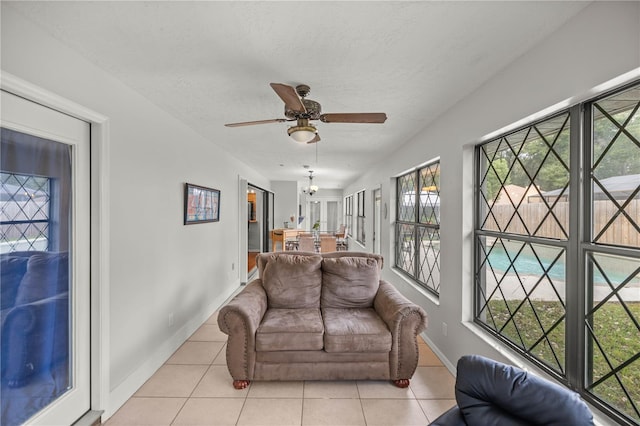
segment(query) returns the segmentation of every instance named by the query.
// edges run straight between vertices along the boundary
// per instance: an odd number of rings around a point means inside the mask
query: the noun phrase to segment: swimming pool
[[[535,250],[539,257],[539,261],[530,247],[526,247],[512,263],[502,245],[496,244],[492,249],[488,257],[488,261],[493,269],[502,273],[508,272],[513,275],[515,270],[520,275],[542,276],[547,270],[547,275],[554,281],[565,281],[566,274],[565,257],[563,253],[551,267],[551,263],[562,249],[541,249],[536,246]],[[598,263],[605,271],[607,277],[615,286],[621,283],[629,277],[639,265],[614,256],[594,255]],[[607,285],[607,280],[594,264],[594,285]],[[640,281],[640,274],[637,274],[628,285],[637,285]],[[512,259],[519,251],[510,246],[509,254]]]
[[[517,254],[517,250],[510,251],[509,256],[501,245],[495,245],[492,249],[488,257],[488,261],[492,268],[503,273],[509,270],[509,274],[515,271],[520,275],[531,275],[542,276],[547,269],[547,275],[554,280],[565,280],[565,263],[563,255],[556,261],[550,269],[549,268],[553,261],[554,257],[550,256],[546,259],[541,256],[539,261],[531,251],[526,252],[526,247],[512,263],[513,257]],[[511,256],[511,261],[508,257]]]

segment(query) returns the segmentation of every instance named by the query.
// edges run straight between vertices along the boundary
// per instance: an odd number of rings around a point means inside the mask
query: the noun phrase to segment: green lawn
[[[597,382],[612,370],[640,353],[640,333],[621,303],[609,302],[593,314],[593,330],[600,347],[589,337],[592,348],[592,363],[592,378],[587,383],[597,383],[591,390],[593,394],[613,405],[638,422],[640,418],[633,408],[631,401],[640,409],[640,359],[620,370],[616,376],[612,376],[601,382]],[[488,304],[494,317],[486,316],[487,325],[502,330],[502,334],[518,346],[527,351],[554,370],[564,372],[565,342],[564,309],[559,302],[532,301],[533,308],[527,303],[520,308],[512,321],[507,321],[510,317],[508,309],[512,312],[520,305],[521,301],[515,300],[506,302],[495,299]],[[636,322],[640,322],[640,302],[627,303],[628,308]],[[547,330],[558,324],[545,339],[540,340],[543,334],[540,323]]]

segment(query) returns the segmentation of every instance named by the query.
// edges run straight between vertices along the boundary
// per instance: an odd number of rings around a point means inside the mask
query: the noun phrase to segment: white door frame
[[[381,240],[380,242],[381,234],[382,210],[382,191],[381,186],[372,191],[373,211],[373,253],[381,254]]]
[[[313,196],[305,195],[301,202],[304,203],[304,215],[305,219],[304,224],[304,230],[311,231],[312,224],[310,220],[311,203],[320,202],[320,230],[330,232],[335,230],[326,229],[328,221],[328,212],[327,203],[334,201],[338,203],[337,212],[337,223],[338,227],[342,219],[341,211],[342,213],[343,198],[340,196]]]
[[[239,277],[241,283],[248,283],[248,238],[247,215],[247,200],[248,180],[242,176],[238,176],[238,228],[239,241],[238,266]]]
[[[25,81],[4,71],[0,71],[0,88],[34,102],[85,121],[91,124],[91,250],[91,363],[91,397],[90,410],[95,411],[109,411],[109,298],[109,214],[108,210],[109,202],[108,174],[109,168],[109,118]]]

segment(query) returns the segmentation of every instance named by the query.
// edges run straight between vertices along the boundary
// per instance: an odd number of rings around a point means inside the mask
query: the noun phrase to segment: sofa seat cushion
[[[376,258],[358,257],[341,257],[337,258],[323,258],[322,263],[322,285],[321,308],[373,308],[373,302],[379,287],[380,271],[380,266]]]
[[[322,282],[322,275],[321,266],[322,258],[318,255],[306,255],[273,253],[259,255],[260,264],[264,266],[261,276],[264,288],[267,294],[269,308],[319,308]]]
[[[322,313],[325,327],[324,344],[325,351],[330,352],[390,352],[392,345],[392,336],[386,325],[373,308],[349,308],[345,309],[333,308],[323,308]]]
[[[320,309],[316,308],[307,309],[268,309],[256,333],[256,351],[294,351],[323,350],[323,335],[324,329]]]
[[[309,364],[320,363],[331,363],[335,364],[354,363],[385,363],[389,363],[389,352],[360,352],[348,353],[344,352],[338,353],[321,350],[316,351],[264,351],[256,353],[256,362],[277,364],[298,363],[305,363]]]

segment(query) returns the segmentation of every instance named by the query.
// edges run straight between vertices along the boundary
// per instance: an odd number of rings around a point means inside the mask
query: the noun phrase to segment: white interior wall
[[[144,98],[58,42],[3,5],[2,10],[2,70],[103,115],[109,118],[109,155],[105,177],[111,192],[108,206],[110,261],[108,268],[110,305],[108,311],[109,346],[107,363],[109,396],[106,408],[106,417],[113,413],[238,286],[239,226],[246,226],[246,211],[239,212],[238,185],[239,174],[265,189],[270,187],[269,181]],[[183,226],[183,186],[185,182],[221,189],[221,222]],[[239,223],[240,213],[244,221]]]
[[[595,2],[555,33],[501,71],[474,93],[440,116],[389,158],[345,188],[344,195],[354,194],[365,186],[368,190],[377,188],[382,182],[382,197],[389,207],[389,219],[383,220],[381,242],[386,267],[383,271],[384,277],[427,311],[430,324],[425,336],[436,346],[446,365],[453,371],[458,358],[464,354],[475,353],[503,360],[512,355],[502,350],[502,345],[493,343],[470,323],[472,313],[473,146],[487,135],[560,103],[569,104],[586,98],[594,93],[593,88],[628,72],[640,77],[640,2]],[[439,301],[420,290],[393,269],[393,223],[395,215],[395,175],[439,156],[441,160],[441,290]],[[366,200],[367,234],[372,230],[371,200]],[[442,323],[447,323],[448,334],[443,336]],[[365,250],[372,251],[370,238]]]
[[[290,217],[292,214],[297,222],[298,212],[298,206],[299,198],[298,183],[294,181],[271,181],[272,189],[274,193],[275,202],[274,209],[274,228],[284,228],[284,221],[289,222],[289,227],[296,228],[298,223],[291,223]]]

